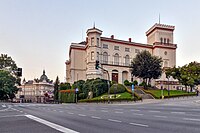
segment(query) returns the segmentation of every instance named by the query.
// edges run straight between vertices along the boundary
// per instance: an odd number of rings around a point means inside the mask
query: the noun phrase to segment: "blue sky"
[[[200,0],[168,0],[164,1],[158,0],[0,0],[0,53],[8,54],[15,60],[18,66],[23,68],[23,76],[27,79],[39,78],[42,73],[43,69],[45,69],[48,77],[54,81],[57,75],[58,75],[61,81],[64,81],[65,73],[65,62],[68,58],[69,46],[71,42],[79,42],[85,39],[87,29],[92,27],[94,22],[97,28],[103,30],[103,36],[110,37],[113,33],[117,39],[127,40],[130,36],[135,42],[146,43],[146,39],[145,32],[154,24],[158,21],[159,12],[161,17],[161,23],[166,24],[174,25],[176,29],[174,33],[174,43],[178,44],[177,53],[177,66],[181,66],[192,61],[200,61],[199,51],[200,47],[199,39],[200,23]]]

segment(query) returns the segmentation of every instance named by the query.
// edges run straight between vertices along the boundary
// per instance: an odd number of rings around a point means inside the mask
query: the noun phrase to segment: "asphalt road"
[[[200,97],[196,97],[192,98],[163,100],[154,100],[135,103],[106,104],[44,104],[6,103],[0,103],[0,133],[57,133],[61,132],[70,133],[78,133],[76,132],[85,133],[200,133]]]

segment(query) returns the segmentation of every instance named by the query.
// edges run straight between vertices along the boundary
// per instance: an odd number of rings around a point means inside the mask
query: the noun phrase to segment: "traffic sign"
[[[132,91],[134,91],[134,84],[132,84]]]

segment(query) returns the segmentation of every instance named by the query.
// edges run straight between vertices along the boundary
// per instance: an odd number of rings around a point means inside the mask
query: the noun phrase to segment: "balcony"
[[[119,66],[128,67],[130,67],[130,64],[129,63],[119,62],[109,61],[105,61],[101,60],[100,62],[99,60],[100,64],[105,65]]]

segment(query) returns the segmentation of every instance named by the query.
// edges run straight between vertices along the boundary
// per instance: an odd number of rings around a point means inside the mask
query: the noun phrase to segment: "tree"
[[[1,70],[0,71],[0,100],[6,100],[10,99],[12,100],[15,96],[16,92],[17,94],[18,88],[16,86],[16,82],[17,80],[12,74],[11,75],[9,71]]]
[[[160,75],[161,77],[162,71],[161,67],[162,59],[157,57],[158,56],[153,56],[147,51],[146,50],[142,51],[143,52],[137,54],[135,58],[134,57],[131,63],[131,69],[130,69],[133,76],[140,78],[142,78],[145,83],[146,84],[150,84],[151,79],[154,79],[159,78]]]
[[[166,77],[172,76],[173,78],[178,80],[179,82],[180,83],[185,86],[187,92],[188,85],[190,88],[190,90],[191,92],[194,87],[195,86],[200,84],[200,63],[196,62],[192,62],[190,63],[185,65],[181,67],[175,68],[177,67],[167,69],[165,73],[166,73]]]
[[[0,91],[1,95],[0,93],[1,97],[1,100],[13,99],[18,90],[16,86],[17,84],[19,85],[21,80],[17,75],[17,69],[18,69],[16,64],[14,60],[12,60],[12,58],[6,54],[1,54],[0,59],[0,72],[1,70],[0,77],[1,77],[0,80],[0,85],[1,93]]]
[[[58,101],[59,97],[58,98],[59,88],[59,83],[60,85],[59,77],[57,75],[56,80],[54,84],[54,101]]]
[[[67,90],[71,89],[71,87],[70,83],[61,83],[59,87],[60,90]]]

